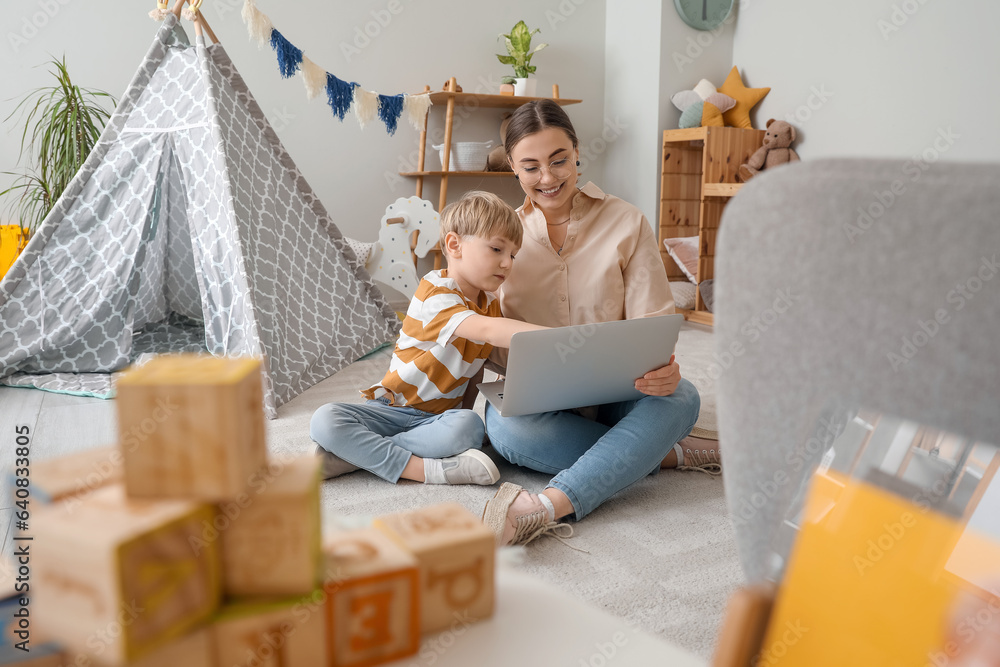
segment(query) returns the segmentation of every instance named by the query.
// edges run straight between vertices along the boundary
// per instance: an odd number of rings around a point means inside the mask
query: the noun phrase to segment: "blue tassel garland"
[[[303,54],[302,50],[296,47],[283,37],[277,29],[272,29],[270,43],[277,55],[281,75],[285,78],[290,78],[298,71],[303,58]]]
[[[379,117],[384,123],[390,136],[394,134],[397,128],[399,119],[403,110],[404,95],[400,94],[392,96],[379,95],[379,104],[378,113]]]
[[[354,90],[357,84],[352,82],[350,83],[344,81],[327,72],[327,91],[328,103],[331,107],[335,116],[343,121],[352,104],[354,95]]]

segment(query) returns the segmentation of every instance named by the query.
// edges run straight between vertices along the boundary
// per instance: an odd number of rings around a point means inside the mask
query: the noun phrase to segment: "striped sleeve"
[[[461,296],[446,287],[434,286],[426,282],[421,285],[410,304],[402,333],[414,339],[426,341],[434,341],[442,347],[447,346],[458,326],[468,317],[474,314]]]

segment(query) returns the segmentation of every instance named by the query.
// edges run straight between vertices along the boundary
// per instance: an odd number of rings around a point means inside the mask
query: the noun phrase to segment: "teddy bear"
[[[500,129],[501,144],[490,151],[488,158],[487,171],[512,171],[507,159],[504,144],[507,129],[512,115],[508,113],[503,116]]]
[[[767,130],[761,147],[754,152],[746,163],[740,166],[738,172],[738,177],[741,182],[746,182],[760,171],[766,169],[770,169],[786,163],[794,162],[800,159],[794,150],[790,146],[795,139],[796,135],[794,127],[787,122],[770,119],[766,125]]]

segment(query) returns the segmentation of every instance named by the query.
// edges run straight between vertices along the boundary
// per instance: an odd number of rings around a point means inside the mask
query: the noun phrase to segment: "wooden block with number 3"
[[[419,648],[420,628],[419,586],[417,560],[375,528],[336,533],[325,541],[323,548],[327,571],[324,589],[326,594],[330,665],[334,667],[359,667],[377,664],[415,654]]]
[[[209,618],[219,606],[221,595],[219,548],[214,542],[193,550],[191,542],[215,516],[212,506],[181,500],[140,501],[127,499],[122,484],[99,489],[78,504],[57,503],[36,510],[32,519],[34,540],[29,543],[32,550],[34,627],[46,636],[56,638],[68,653],[97,654],[103,662],[114,664],[132,661],[179,637]]]
[[[322,565],[320,542],[319,459],[310,454],[285,461],[273,460],[250,479],[249,490],[233,500],[219,504],[217,519],[222,542],[223,576],[224,593],[229,596],[287,596],[310,593],[318,587]]]
[[[252,475],[265,464],[266,452],[261,369],[259,360],[248,358],[218,358],[205,355],[180,354],[160,356],[123,374],[116,384],[120,447],[125,460],[125,483],[130,497],[177,497],[219,502],[233,498],[245,490]]]
[[[492,532],[474,515],[458,503],[444,503],[412,511],[379,517],[374,521],[376,526],[417,557],[421,570],[421,615],[423,632],[436,632],[456,624],[488,618],[493,614],[495,539]]]

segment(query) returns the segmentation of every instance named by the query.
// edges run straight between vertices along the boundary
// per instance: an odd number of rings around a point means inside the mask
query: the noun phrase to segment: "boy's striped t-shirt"
[[[386,397],[393,406],[414,408],[426,412],[438,414],[461,405],[470,378],[480,370],[493,348],[491,344],[455,337],[454,332],[462,321],[473,314],[501,317],[499,302],[493,294],[481,292],[479,305],[466,298],[455,280],[447,277],[447,270],[429,272],[421,281],[409,305],[387,374],[379,383],[361,393],[370,399]]]

